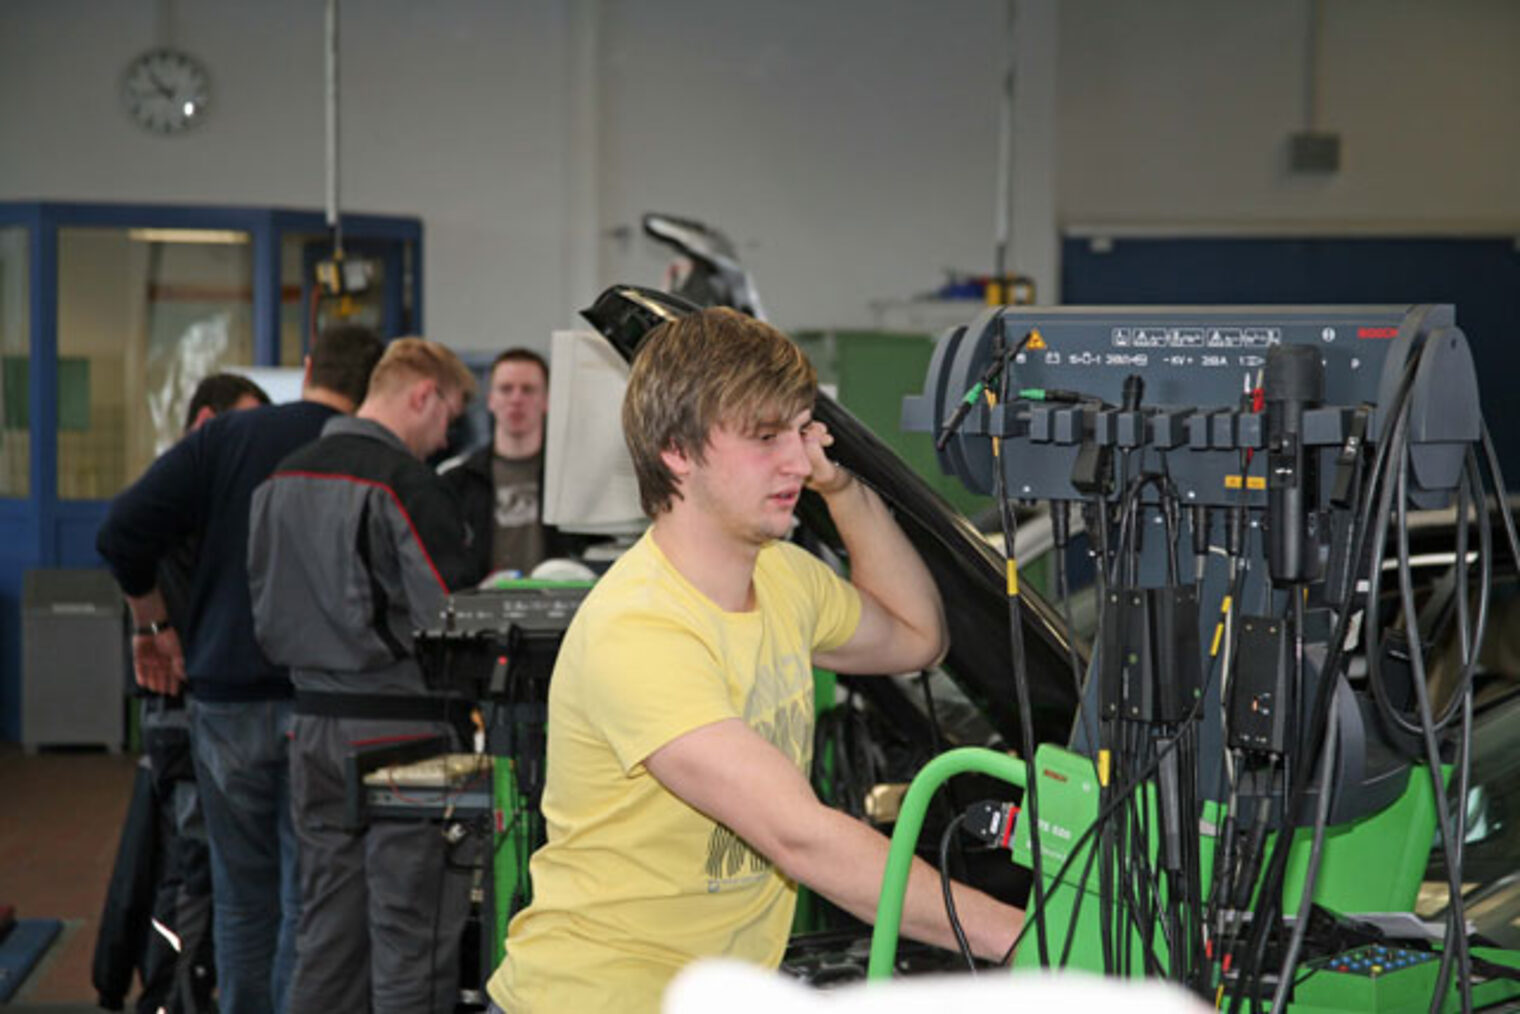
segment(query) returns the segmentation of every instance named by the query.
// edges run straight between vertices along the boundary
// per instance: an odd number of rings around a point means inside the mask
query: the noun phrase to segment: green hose
[[[929,802],[942,783],[957,774],[975,772],[997,778],[1024,789],[1026,781],[1026,769],[1024,760],[986,749],[969,747],[951,750],[933,759],[913,780],[904,798],[893,833],[877,909],[868,968],[868,980],[889,979],[894,966],[908,874]]]

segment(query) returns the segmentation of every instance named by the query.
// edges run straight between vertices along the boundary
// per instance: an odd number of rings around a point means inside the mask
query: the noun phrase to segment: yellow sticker
[[[1110,751],[1106,749],[1101,749],[1098,754],[1097,773],[1101,787],[1107,787],[1109,783],[1111,759]]]
[[[1047,344],[1038,330],[1033,330],[1026,347],[1030,350],[1046,350]]]
[[[1251,490],[1261,491],[1266,489],[1267,485],[1265,477],[1261,476],[1248,476],[1246,482],[1247,488]]]
[[[1007,560],[1007,593],[1009,597],[1015,597],[1019,595],[1017,568],[1017,561],[1011,558]]]
[[[1238,490],[1242,488],[1243,483],[1241,475],[1226,475],[1224,479],[1225,488],[1232,490]]]

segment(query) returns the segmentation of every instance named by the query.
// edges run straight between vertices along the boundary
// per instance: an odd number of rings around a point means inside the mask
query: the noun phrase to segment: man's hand
[[[805,451],[812,466],[810,474],[806,481],[807,487],[825,496],[841,491],[849,485],[853,478],[852,474],[835,463],[826,456],[825,449],[833,444],[834,438],[822,422],[814,420],[806,424],[801,431]]]
[[[171,627],[154,634],[133,635],[132,648],[135,675],[137,683],[146,689],[156,693],[174,696],[180,693],[186,680],[185,668],[182,650],[177,634]]]
[[[153,692],[172,696],[180,693],[186,678],[182,648],[176,631],[168,623],[168,611],[160,591],[155,588],[139,596],[126,595],[134,629],[144,632],[133,634],[131,641],[135,676],[139,685]]]

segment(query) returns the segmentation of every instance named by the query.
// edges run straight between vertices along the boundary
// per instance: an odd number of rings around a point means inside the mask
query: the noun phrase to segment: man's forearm
[[[822,841],[823,852],[801,860],[802,868],[793,873],[800,881],[863,921],[875,923],[889,843],[881,834],[848,816],[831,811],[836,825]],[[952,886],[958,917],[975,956],[988,960],[1003,958],[1023,924],[1023,911],[958,882]],[[938,873],[921,859],[913,858],[903,902],[900,932],[905,937],[951,950],[959,948],[944,905]]]
[[[889,840],[866,824],[820,803],[805,777],[788,757],[737,718],[731,718],[694,729],[661,747],[645,759],[646,768],[670,793],[727,827],[771,861],[785,876],[809,887],[861,920],[874,921],[889,851]],[[957,909],[975,953],[984,958],[1001,958],[1023,923],[1021,911],[963,885],[956,889]],[[919,860],[910,868],[901,931],[916,939],[953,949],[957,946],[943,904],[935,871]]]
[[[870,594],[883,608],[923,637],[938,645],[937,656],[947,647],[942,601],[930,572],[879,496],[857,477],[851,476],[842,487],[823,495],[849,557],[850,581],[859,589]]]
[[[141,595],[125,595],[135,628],[141,628],[168,621],[168,610],[161,593],[156,587]]]

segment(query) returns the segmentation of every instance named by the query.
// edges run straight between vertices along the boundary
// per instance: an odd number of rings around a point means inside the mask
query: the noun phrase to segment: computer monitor
[[[545,434],[545,464],[542,509],[543,520],[570,532],[629,536],[640,534],[649,522],[640,505],[635,473],[622,436],[621,408],[629,365],[604,337],[592,331],[556,331],[551,338],[549,400]]]

